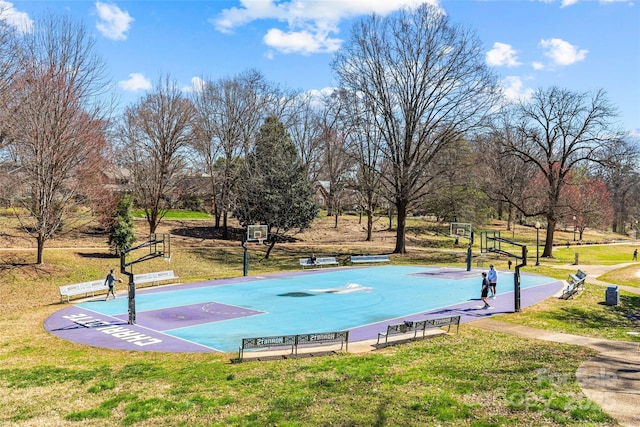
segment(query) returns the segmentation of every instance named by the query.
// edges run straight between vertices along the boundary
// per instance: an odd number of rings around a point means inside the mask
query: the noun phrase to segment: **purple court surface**
[[[514,312],[514,286],[513,271],[499,271],[498,297],[490,301],[493,308],[484,310],[479,299],[481,269],[469,271],[450,267],[416,266],[383,266],[379,267],[345,267],[273,274],[140,289],[136,291],[136,323],[128,325],[128,297],[123,288],[115,300],[103,301],[104,296],[66,305],[44,321],[46,330],[65,340],[96,347],[126,350],[166,352],[235,352],[243,338],[349,330],[349,342],[376,339],[379,332],[385,331],[388,324],[447,316],[460,315],[462,323],[498,314]],[[563,283],[555,279],[521,272],[521,308],[526,307],[552,296],[562,289]]]

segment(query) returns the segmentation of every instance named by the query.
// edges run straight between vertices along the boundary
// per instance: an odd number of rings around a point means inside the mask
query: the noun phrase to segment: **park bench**
[[[339,265],[339,263],[335,257],[320,257],[315,259],[314,263],[311,258],[303,258],[299,259],[300,266],[304,269],[306,266],[311,268],[316,267],[320,267],[328,265]]]
[[[580,289],[584,289],[584,285],[586,278],[587,274],[579,268],[575,274],[570,274],[567,280],[568,284],[564,290],[560,298],[563,299],[568,299],[574,296]]]
[[[241,362],[245,359],[244,354],[245,350],[261,349],[286,350],[291,352],[287,355],[282,355],[278,358],[297,357],[299,348],[311,346],[314,348],[325,345],[340,344],[340,350],[344,349],[348,351],[348,341],[349,331],[338,331],[336,332],[327,332],[277,336],[247,338],[243,338],[236,361]]]
[[[134,282],[136,285],[141,284],[148,283],[160,285],[160,282],[171,280],[179,280],[179,276],[175,276],[174,271],[170,270],[168,271],[164,271],[148,273],[138,274],[134,274]]]
[[[389,338],[393,336],[407,335],[413,332],[413,337],[409,337],[409,339],[416,339],[420,331],[424,339],[427,330],[438,328],[447,327],[447,333],[450,332],[451,325],[456,325],[456,334],[459,332],[460,316],[451,316],[449,317],[437,318],[418,321],[406,321],[402,323],[388,325],[386,331],[378,333],[378,336],[376,345],[379,346],[381,338],[384,338],[385,347],[389,342]]]
[[[106,291],[105,279],[91,281],[61,286],[59,288],[61,300],[61,304],[66,297],[67,302],[70,302],[70,297],[80,295],[89,296],[89,294],[93,297],[96,291]]]
[[[350,258],[351,264],[370,263],[389,262],[391,261],[388,255],[352,255]]]

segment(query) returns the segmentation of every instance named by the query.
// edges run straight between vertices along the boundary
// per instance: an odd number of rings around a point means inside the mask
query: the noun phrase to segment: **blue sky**
[[[67,0],[13,1],[0,0],[0,16],[19,30],[28,31],[33,18],[45,12],[68,14],[83,21],[96,38],[97,51],[105,60],[123,105],[133,103],[164,75],[169,75],[188,91],[202,77],[213,79],[235,75],[250,68],[258,69],[269,80],[294,89],[320,91],[336,85],[330,65],[334,53],[347,38],[354,21],[373,12],[387,14],[406,4],[418,4],[423,0],[282,0],[104,1]],[[640,3],[634,0],[430,0],[448,14],[452,22],[473,28],[483,44],[487,62],[499,75],[508,96],[512,98],[527,97],[533,90],[554,85],[581,92],[605,89],[610,100],[618,109],[621,129],[640,137]]]

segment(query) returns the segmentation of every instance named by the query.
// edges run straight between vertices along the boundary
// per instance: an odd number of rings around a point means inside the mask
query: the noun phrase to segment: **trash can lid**
[[[610,285],[606,288],[609,290],[617,290],[618,288],[618,286],[616,285]]]

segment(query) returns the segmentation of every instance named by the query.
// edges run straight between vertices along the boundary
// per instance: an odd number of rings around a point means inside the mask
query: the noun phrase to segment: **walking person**
[[[105,300],[105,302],[108,298],[110,293],[112,295],[114,300],[116,298],[115,293],[115,281],[122,282],[122,280],[115,277],[113,268],[112,268],[107,276],[106,275],[105,282],[105,286],[108,286],[108,291]]]
[[[638,248],[634,249],[633,256],[633,261],[638,261],[638,249],[636,249]]]
[[[497,272],[494,268],[494,265],[490,265],[490,268],[488,272],[487,278],[489,286],[489,290],[491,294],[490,298],[495,299],[496,295],[497,276]]]
[[[487,309],[491,307],[489,303],[488,302],[487,298],[489,290],[489,283],[487,279],[487,274],[486,272],[482,272],[482,284],[481,295],[481,299],[484,303],[483,309]]]

